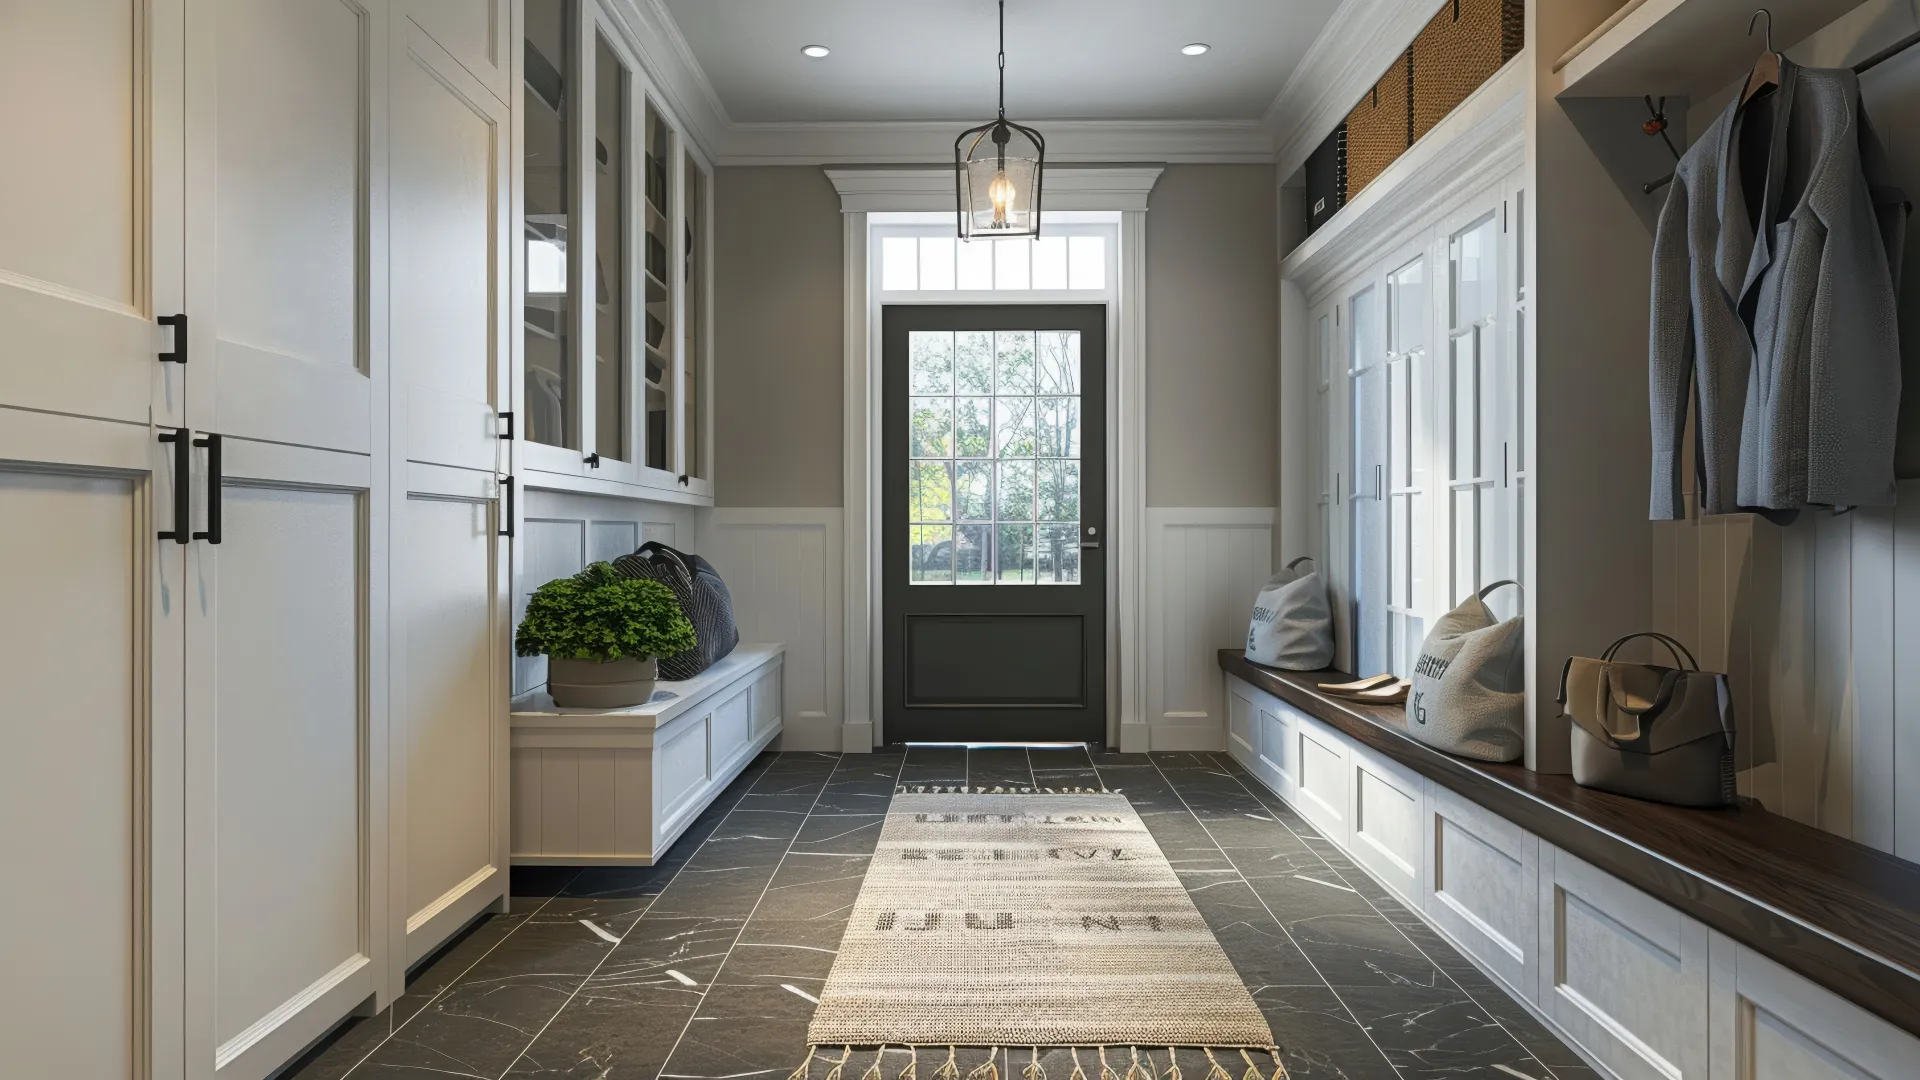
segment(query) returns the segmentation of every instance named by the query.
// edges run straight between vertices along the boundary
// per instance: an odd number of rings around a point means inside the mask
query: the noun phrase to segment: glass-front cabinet
[[[595,0],[525,0],[521,206],[519,269],[524,291],[517,447],[530,484],[704,502],[711,501],[711,170],[656,94],[616,26]]]

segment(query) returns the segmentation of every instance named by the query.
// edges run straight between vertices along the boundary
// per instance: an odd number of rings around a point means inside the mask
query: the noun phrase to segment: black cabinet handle
[[[189,530],[191,511],[190,494],[191,434],[189,429],[183,427],[168,431],[163,431],[157,436],[160,443],[173,445],[174,468],[173,489],[174,515],[174,529],[157,532],[160,540],[171,540],[180,545],[189,544],[191,537]]]
[[[690,477],[689,474],[680,474],[677,479],[679,484],[683,486],[688,486]]]
[[[210,433],[202,438],[193,441],[192,445],[207,449],[207,530],[192,532],[191,539],[205,540],[212,545],[222,544],[222,435]]]
[[[587,455],[583,458],[583,462],[596,470],[600,468],[601,462],[601,456],[597,450]]]
[[[497,534],[502,537],[514,538],[515,498],[515,481],[513,476],[507,476],[500,481],[502,485],[504,494],[504,511],[502,519],[503,523]]]
[[[189,340],[188,317],[185,313],[157,317],[158,325],[174,327],[174,346],[173,351],[158,353],[159,362],[172,362],[186,365],[188,361]]]
[[[514,429],[514,414],[511,410],[497,413],[500,419],[505,422],[505,432],[498,434],[498,439],[502,441],[510,441],[515,438]]]

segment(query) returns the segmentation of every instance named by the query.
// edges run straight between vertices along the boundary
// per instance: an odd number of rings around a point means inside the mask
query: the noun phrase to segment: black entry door
[[[883,566],[885,730],[887,741],[1101,741],[1106,727],[1105,624],[1106,476],[1105,385],[1106,313],[1103,305],[1013,306],[888,306],[883,313]]]

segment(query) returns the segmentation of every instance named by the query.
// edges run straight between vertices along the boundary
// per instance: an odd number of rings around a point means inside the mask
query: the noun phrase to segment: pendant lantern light
[[[1040,231],[1045,140],[1038,131],[1007,119],[1005,107],[1005,0],[999,0],[999,108],[996,120],[961,133],[955,144],[958,226],[959,239],[968,241],[976,236],[998,238],[1038,237]]]

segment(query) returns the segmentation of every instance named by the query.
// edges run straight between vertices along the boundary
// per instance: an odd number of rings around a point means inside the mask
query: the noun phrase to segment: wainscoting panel
[[[1748,514],[1653,524],[1653,629],[1672,634],[1693,649],[1704,668],[1728,672],[1741,733],[1736,745],[1740,791],[1778,813],[1909,859],[1920,859],[1920,676],[1900,674],[1920,670],[1920,479],[1901,483],[1898,508],[1862,508],[1842,515],[1812,511],[1784,528]]]
[[[842,745],[843,681],[842,509],[838,508],[730,508],[715,508],[705,517],[698,547],[728,583],[743,640],[786,644],[784,705],[785,725],[779,746],[784,750],[839,751]]]
[[[697,533],[695,509],[681,505],[535,489],[527,490],[525,512],[515,550],[514,625],[524,616],[527,600],[540,584],[581,571],[589,562],[611,560],[635,550],[642,542],[657,541],[685,550]],[[513,692],[517,695],[539,688],[546,681],[546,658],[515,658]]]
[[[1920,1041],[1732,940],[1714,932],[1711,936],[1714,1080],[1883,1080],[1911,1076],[1920,1057]]]
[[[1252,608],[1260,586],[1272,575],[1275,510],[1268,508],[1189,508],[1151,507],[1146,510],[1145,564],[1147,573],[1145,635],[1147,719],[1151,727],[1150,747],[1155,750],[1224,750],[1228,748],[1223,683],[1215,655],[1219,648],[1244,646]]]

